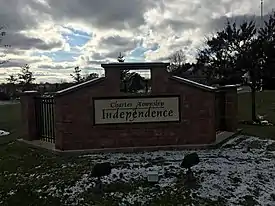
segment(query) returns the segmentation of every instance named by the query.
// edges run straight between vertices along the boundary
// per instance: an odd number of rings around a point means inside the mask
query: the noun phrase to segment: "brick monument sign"
[[[217,88],[204,85],[172,75],[167,72],[168,63],[112,63],[101,65],[105,70],[105,77],[97,78],[57,92],[51,97],[39,96],[36,91],[23,93],[21,100],[24,123],[24,139],[28,141],[38,140],[51,142],[57,150],[110,149],[125,149],[134,148],[138,149],[153,148],[166,148],[195,145],[213,144],[216,140],[219,131],[237,132],[237,86],[228,86]],[[120,78],[120,69],[151,69],[151,93],[130,95],[121,91]]]

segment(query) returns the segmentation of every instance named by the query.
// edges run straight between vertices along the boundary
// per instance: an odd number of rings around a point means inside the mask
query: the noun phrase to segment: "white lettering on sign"
[[[129,123],[156,122],[172,122],[180,120],[179,103],[179,97],[158,97],[154,98],[138,98],[116,99],[94,99],[94,118],[95,124]]]

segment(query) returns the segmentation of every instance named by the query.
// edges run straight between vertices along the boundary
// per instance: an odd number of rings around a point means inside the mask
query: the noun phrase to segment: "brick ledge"
[[[229,140],[239,135],[242,130],[240,129],[236,131],[238,132],[227,132],[225,131],[218,134],[217,134],[215,143],[209,144],[200,144],[176,145],[158,146],[138,147],[134,147],[112,148],[95,149],[73,150],[64,150],[64,151],[57,149],[55,149],[54,144],[40,141],[40,140],[29,141],[21,139],[18,139],[18,141],[23,142],[33,147],[46,149],[58,154],[73,154],[94,153],[125,153],[146,152],[150,152],[162,150],[196,150],[209,149],[213,149],[217,148]]]

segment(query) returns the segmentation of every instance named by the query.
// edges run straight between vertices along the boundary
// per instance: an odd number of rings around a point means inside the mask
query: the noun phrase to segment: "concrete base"
[[[160,146],[138,147],[131,147],[115,148],[111,148],[80,150],[68,150],[64,151],[56,149],[55,150],[55,145],[52,143],[45,142],[40,140],[29,141],[21,139],[18,139],[18,141],[26,143],[31,146],[34,147],[39,148],[43,148],[51,151],[55,153],[68,154],[72,154],[77,153],[75,154],[92,153],[107,153],[120,152],[127,153],[140,152],[147,151],[149,152],[161,150],[193,150],[208,149],[212,149],[217,148],[226,142],[230,139],[238,135],[242,130],[238,130],[237,132],[227,132],[225,131],[217,133],[216,140],[214,143],[210,144],[206,144],[194,145],[190,144],[186,145],[174,145]]]
[[[22,142],[27,144],[33,147],[37,148],[41,148],[46,149],[52,151],[58,151],[55,148],[55,144],[39,140],[36,140],[30,141],[22,139],[18,139],[19,142]]]

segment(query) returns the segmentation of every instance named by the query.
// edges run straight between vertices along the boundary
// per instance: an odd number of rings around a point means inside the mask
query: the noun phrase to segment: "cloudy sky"
[[[260,0],[0,0],[0,24],[8,34],[1,41],[0,60],[9,60],[9,62],[0,66],[0,84],[10,74],[16,74],[24,64],[29,64],[38,82],[57,82],[70,80],[70,74],[75,66],[80,66],[84,74],[95,72],[103,74],[100,64],[115,61],[120,51],[126,55],[126,62],[151,61],[165,61],[170,54],[177,50],[181,49],[185,51],[189,61],[193,60],[197,49],[202,45],[204,37],[223,27],[227,17],[241,20],[251,18],[258,18],[260,14]],[[264,0],[264,14],[271,12],[275,5],[275,0]],[[9,44],[12,48],[4,48],[4,44]]]

